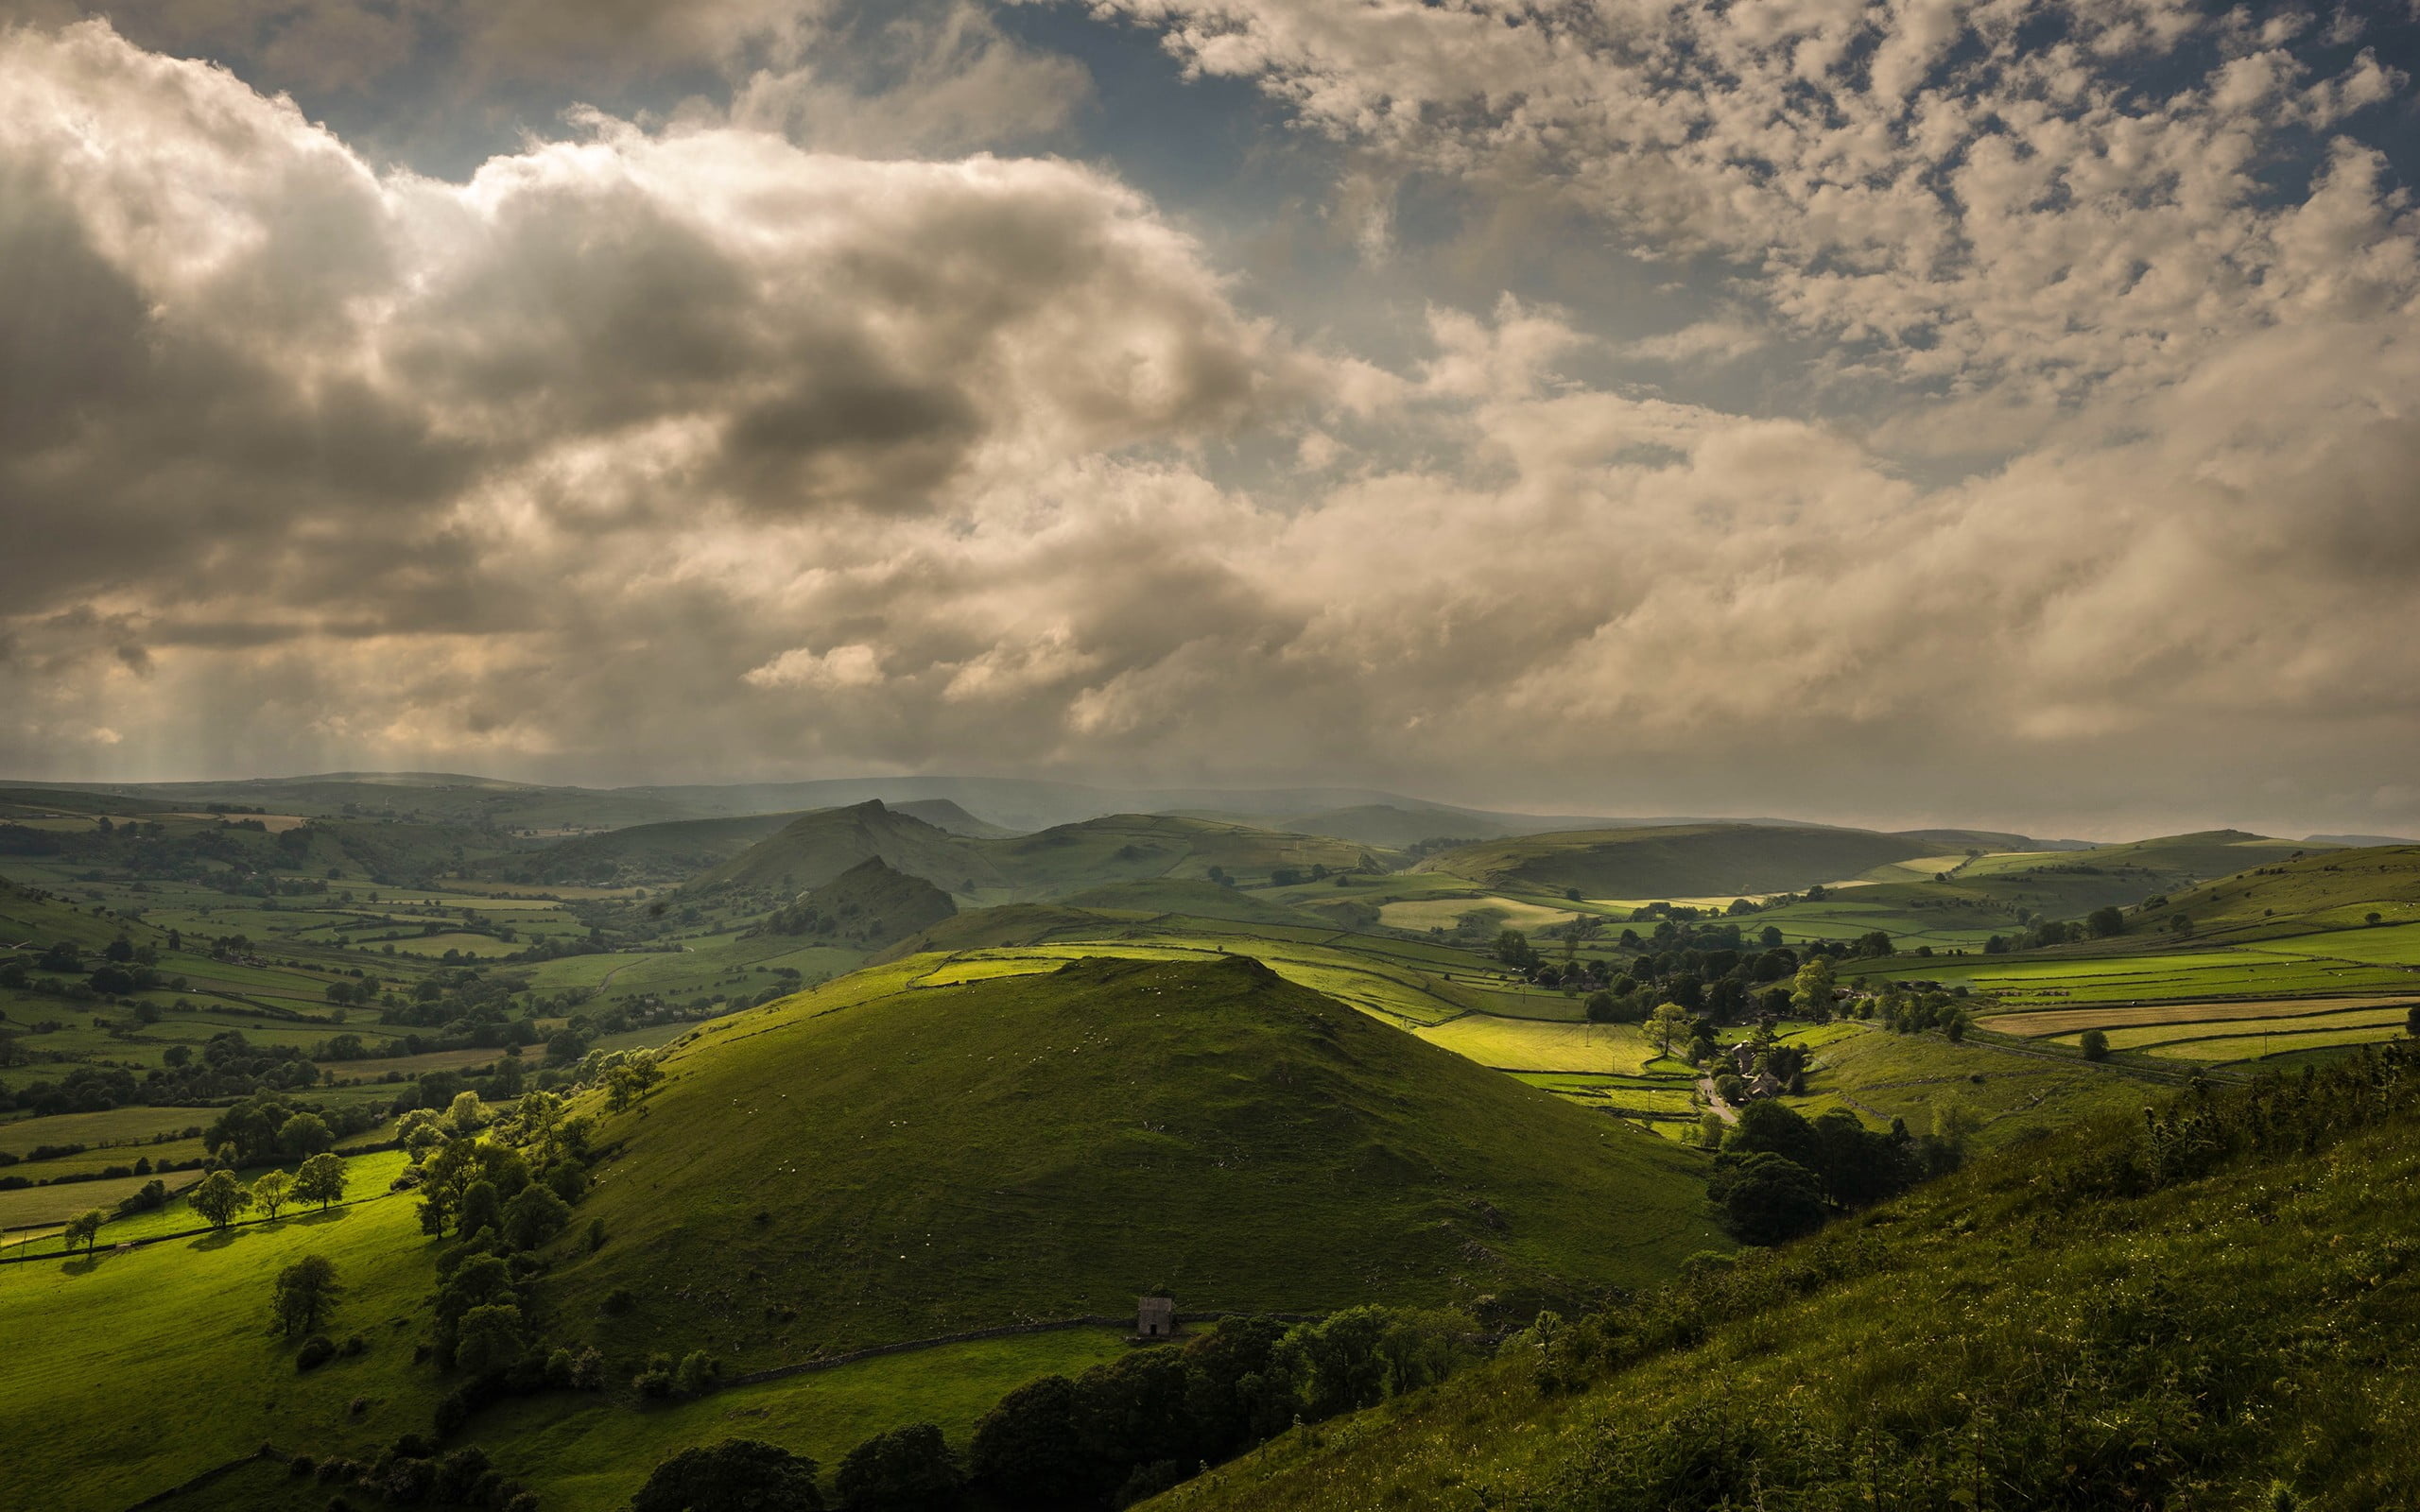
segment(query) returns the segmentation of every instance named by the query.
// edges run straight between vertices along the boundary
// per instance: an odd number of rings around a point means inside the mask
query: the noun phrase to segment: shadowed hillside
[[[868,949],[880,947],[955,916],[957,910],[948,894],[922,878],[892,869],[877,855],[866,860],[768,917],[761,927],[765,933],[843,942]]]

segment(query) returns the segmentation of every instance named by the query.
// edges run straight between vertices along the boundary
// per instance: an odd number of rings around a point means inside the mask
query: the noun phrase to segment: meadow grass
[[[1575,1023],[1508,1020],[1472,1014],[1442,1024],[1423,1026],[1414,1031],[1424,1040],[1483,1065],[1498,1069],[1639,1074],[1658,1052],[1636,1025]]]
[[[2307,1013],[2276,1018],[2252,1017],[2122,1026],[2104,1030],[2110,1050],[2135,1050],[2156,1045],[2185,1046],[2196,1041],[2215,1041],[2267,1035],[2301,1035],[2356,1029],[2402,1030],[2409,1009],[2397,1005],[2322,1014]],[[2081,1032],[2059,1035],[2054,1042],[2077,1046],[2081,1040]]]

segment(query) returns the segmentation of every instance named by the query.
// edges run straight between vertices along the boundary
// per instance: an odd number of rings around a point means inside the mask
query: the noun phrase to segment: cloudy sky
[[[408,767],[596,782],[936,771],[1244,784],[1338,781],[1503,806],[1991,824],[2102,833],[2202,825],[2420,833],[2420,19],[2395,0],[2329,9],[2118,0],[1791,0],[1720,8],[1650,0],[1094,0],[1089,4],[788,0],[0,0],[0,775],[108,780]]]

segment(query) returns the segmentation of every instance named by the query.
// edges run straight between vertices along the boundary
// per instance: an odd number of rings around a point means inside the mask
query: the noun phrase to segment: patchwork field
[[[2240,1020],[2270,1022],[2340,1014],[2358,1010],[2391,1009],[2396,1022],[2420,998],[2297,999],[2164,1004],[2105,1008],[2048,1009],[1992,1015],[1978,1020],[1979,1028],[2030,1038],[2066,1035],[2095,1027],[2110,1031],[2115,1045],[2117,1030],[2150,1025],[2186,1025]]]

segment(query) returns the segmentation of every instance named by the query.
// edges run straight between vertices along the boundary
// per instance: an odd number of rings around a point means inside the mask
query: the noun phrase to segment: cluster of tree
[[[331,1150],[338,1140],[369,1130],[378,1120],[370,1108],[354,1106],[293,1105],[277,1093],[263,1091],[230,1106],[203,1129],[201,1139],[215,1160],[235,1169],[306,1157]]]
[[[231,1171],[223,1168],[207,1174],[186,1195],[195,1211],[216,1228],[227,1229],[244,1213],[257,1207],[271,1222],[280,1216],[288,1205],[316,1204],[321,1211],[342,1200],[350,1183],[350,1173],[343,1158],[325,1151],[302,1160],[293,1174],[273,1168],[248,1186]]]
[[[421,1435],[406,1435],[366,1464],[344,1458],[319,1459],[298,1454],[288,1465],[293,1478],[314,1480],[322,1486],[357,1486],[393,1506],[430,1503],[449,1508],[488,1508],[499,1512],[537,1512],[540,1503],[535,1493],[499,1472],[484,1451],[470,1445],[441,1454],[436,1446]],[[329,1505],[347,1505],[339,1495]]]
[[[1723,1142],[1709,1190],[1732,1233],[1745,1243],[1772,1246],[1814,1230],[1835,1212],[1864,1207],[1902,1192],[1917,1181],[1957,1167],[1972,1123],[1972,1111],[1955,1101],[1937,1104],[1935,1130],[1918,1138],[1896,1119],[1888,1134],[1870,1131],[1853,1110],[1833,1108],[1810,1122],[1783,1103],[1760,1100],[1746,1107]]]
[[[267,1091],[282,1091],[310,1087],[320,1076],[306,1049],[291,1045],[253,1045],[241,1031],[230,1029],[214,1034],[197,1057],[189,1045],[172,1044],[162,1054],[165,1066],[148,1071],[140,1078],[123,1067],[79,1066],[56,1082],[33,1081],[11,1091],[0,1086],[0,1112],[21,1108],[39,1115],[105,1111],[120,1106],[189,1106]]]
[[[1017,1512],[1079,1512],[1132,1505],[1298,1424],[1313,1423],[1432,1384],[1478,1357],[1472,1321],[1455,1314],[1362,1307],[1300,1325],[1264,1318],[1231,1319],[1176,1348],[1144,1349],[1075,1377],[1046,1376],[1010,1392],[979,1421],[961,1453],[930,1423],[878,1434],[851,1451],[833,1478],[840,1512],[950,1512],[974,1506]],[[632,1503],[636,1512],[682,1512],[703,1507],[823,1508],[813,1463],[769,1445],[742,1440],[685,1451],[661,1464]]]

